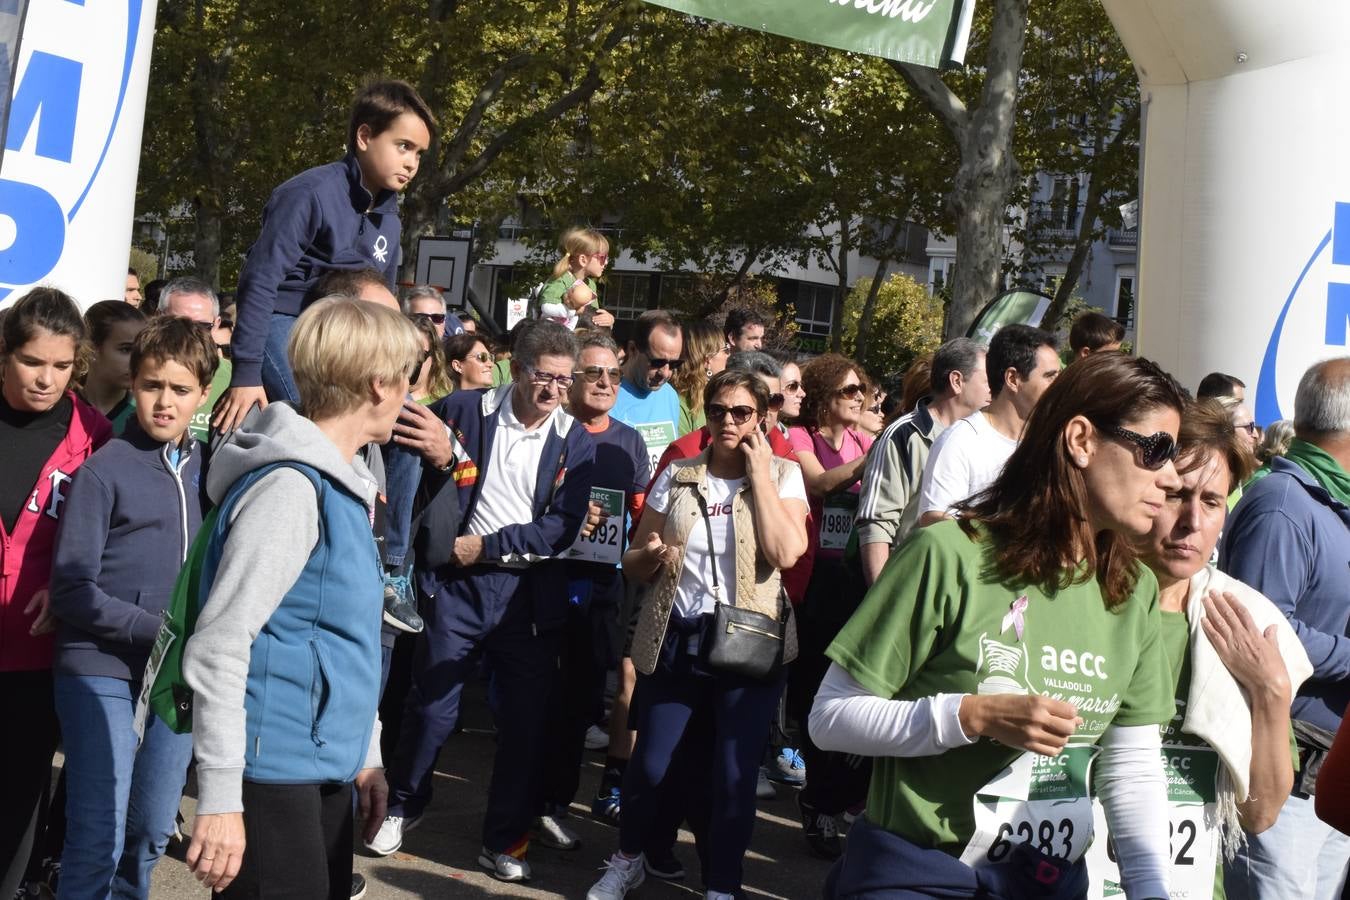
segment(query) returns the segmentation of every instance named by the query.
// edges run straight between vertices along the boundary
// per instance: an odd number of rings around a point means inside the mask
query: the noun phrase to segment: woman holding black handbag
[[[752,833],[758,768],[781,688],[783,666],[795,653],[795,635],[782,594],[780,576],[806,549],[806,494],[800,470],[794,463],[773,456],[761,429],[769,398],[768,388],[755,374],[728,370],[712,378],[703,395],[712,444],[700,456],[672,463],[654,483],[633,543],[623,558],[625,576],[654,582],[633,639],[632,657],[639,674],[634,703],[638,741],[625,776],[619,850],[610,858],[605,875],[590,890],[587,900],[617,900],[644,881],[646,843],[653,835],[659,796],[677,746],[688,758],[690,771],[707,773],[703,785],[689,797],[688,814],[699,844],[708,900],[729,900],[740,889],[743,859]]]

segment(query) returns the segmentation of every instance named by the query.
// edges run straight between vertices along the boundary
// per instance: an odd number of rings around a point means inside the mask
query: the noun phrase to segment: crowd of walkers
[[[433,115],[407,84],[378,81],[357,97],[344,160],[300,174],[273,193],[231,309],[204,282],[183,278],[85,309],[54,287],[34,288],[2,313],[0,344],[0,709],[16,734],[6,745],[0,825],[0,897],[143,897],[174,833],[190,769],[195,772],[196,814],[183,824],[191,872],[224,897],[349,898],[365,893],[352,853],[394,854],[432,806],[463,799],[432,794],[438,757],[452,750],[465,690],[485,674],[497,738],[476,864],[504,883],[550,879],[529,846],[583,851],[571,819],[583,811],[618,828],[587,900],[620,900],[649,878],[694,881],[709,900],[739,899],[759,800],[785,785],[796,791],[803,851],[829,862],[797,896],[839,898],[1339,898],[1350,862],[1350,738],[1337,736],[1350,692],[1350,357],[1311,364],[1298,385],[1292,422],[1256,425],[1238,378],[1214,372],[1192,393],[1153,363],[1121,351],[1122,328],[1094,312],[1075,320],[1064,353],[1051,332],[1012,323],[984,345],[957,337],[886,382],[840,354],[804,357],[772,347],[774,321],[750,306],[697,322],[657,309],[622,324],[601,303],[610,245],[596,230],[569,230],[533,317],[498,348],[426,285],[396,296],[397,198],[436,132]],[[597,794],[579,798],[586,748],[606,754]],[[676,849],[680,827],[694,833],[697,868]]]

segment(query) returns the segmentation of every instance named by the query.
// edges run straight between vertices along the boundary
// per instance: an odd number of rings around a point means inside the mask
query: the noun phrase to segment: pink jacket
[[[66,436],[44,466],[28,502],[20,513],[12,532],[7,532],[0,522],[0,671],[28,671],[49,669],[52,665],[54,633],[35,637],[28,633],[35,616],[23,611],[35,593],[48,587],[59,519],[64,507],[65,491],[75,470],[112,436],[111,426],[104,415],[72,394],[74,409]]]

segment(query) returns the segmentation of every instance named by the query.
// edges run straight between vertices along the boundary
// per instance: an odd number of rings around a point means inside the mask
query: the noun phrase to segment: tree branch
[[[970,121],[970,114],[965,104],[941,78],[936,70],[922,66],[889,60],[891,66],[914,92],[922,98],[960,146],[963,142]]]

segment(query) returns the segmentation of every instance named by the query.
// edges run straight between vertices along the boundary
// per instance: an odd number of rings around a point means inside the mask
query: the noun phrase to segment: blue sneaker
[[[424,622],[418,613],[414,602],[411,584],[407,575],[385,574],[384,579],[384,601],[383,618],[386,623],[395,628],[408,633],[420,633],[424,628]]]
[[[619,787],[611,787],[609,792],[598,795],[592,802],[592,815],[601,821],[618,826],[620,820],[621,806],[621,796]]]
[[[769,776],[771,780],[788,785],[799,786],[804,785],[806,778],[806,767],[798,750],[794,748],[783,748],[775,761],[775,765],[769,769]]]

